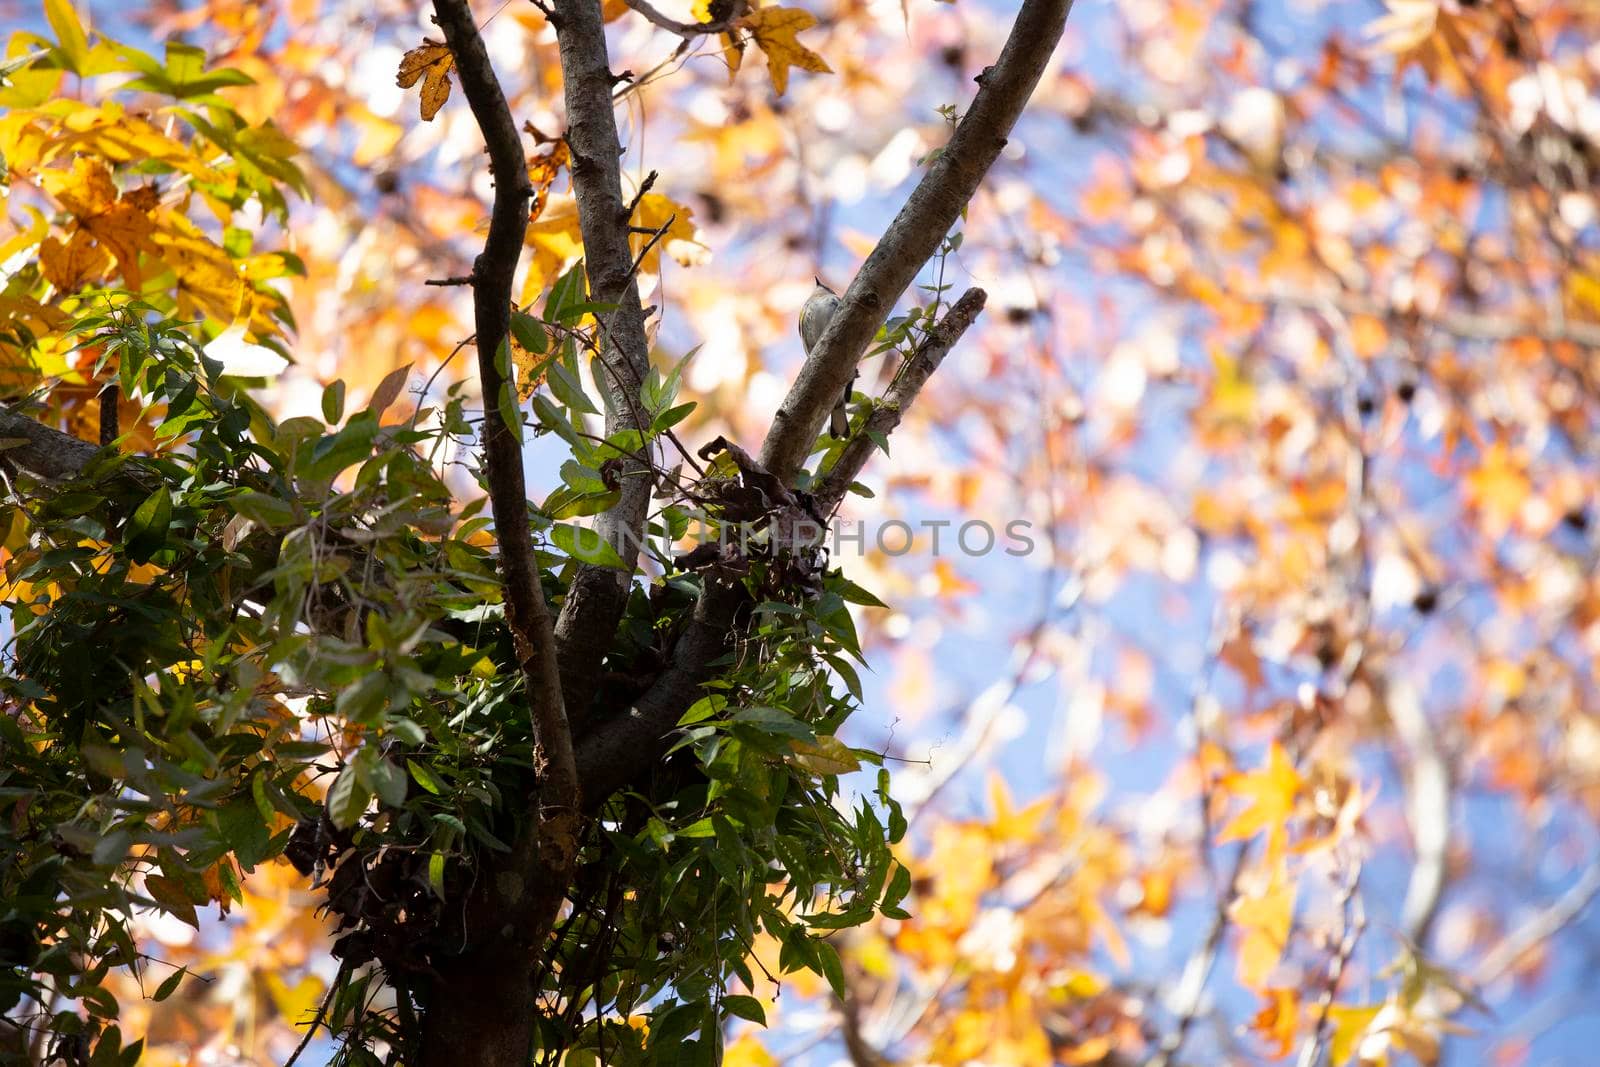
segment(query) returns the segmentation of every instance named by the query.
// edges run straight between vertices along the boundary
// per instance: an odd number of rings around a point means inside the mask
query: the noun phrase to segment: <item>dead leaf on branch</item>
[[[795,8],[765,8],[747,16],[737,24],[750,32],[767,58],[770,76],[776,93],[781,96],[786,91],[789,67],[794,67],[818,73],[832,73],[831,68],[823,58],[800,43],[797,38],[798,33],[815,25],[818,19],[810,12]],[[735,65],[730,58],[730,70]]]
[[[543,212],[552,188],[563,170],[570,167],[570,149],[564,137],[550,138],[544,136],[528,123],[523,127],[534,135],[537,143],[548,146],[540,154],[529,158],[528,171],[534,193],[529,214],[529,222],[537,221]]]
[[[447,45],[425,38],[422,45],[405,53],[397,74],[397,86],[408,89],[421,78],[422,82],[420,116],[423,121],[431,121],[448,98],[451,88],[449,73],[454,64],[454,58]]]

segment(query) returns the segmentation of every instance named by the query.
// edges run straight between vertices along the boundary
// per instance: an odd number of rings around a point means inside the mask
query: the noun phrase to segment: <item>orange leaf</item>
[[[1249,1027],[1272,1046],[1268,1053],[1275,1059],[1282,1059],[1292,1050],[1297,1030],[1300,1008],[1298,991],[1293,988],[1272,988],[1264,991],[1266,1002],[1253,1018]]]
[[[404,54],[397,75],[397,85],[402,88],[409,88],[422,78],[420,116],[423,121],[431,121],[448,98],[451,88],[449,73],[455,61],[447,45],[425,38],[422,45]]]
[[[831,68],[822,57],[798,42],[796,34],[816,24],[816,17],[809,12],[799,8],[765,8],[747,16],[738,24],[751,32],[762,51],[766,54],[772,83],[777,94],[781,96],[786,90],[790,66],[818,73],[832,73]],[[729,58],[730,71],[736,66],[725,50],[725,58]]]
[[[111,264],[110,256],[94,242],[86,229],[77,229],[65,244],[53,236],[45,239],[40,248],[40,265],[46,279],[61,293],[73,293],[85,283],[102,281]]]

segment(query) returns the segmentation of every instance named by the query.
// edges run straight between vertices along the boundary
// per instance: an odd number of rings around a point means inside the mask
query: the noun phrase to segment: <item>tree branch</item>
[[[897,427],[923,387],[985,306],[987,297],[984,290],[975,288],[965,292],[921,342],[900,372],[884,401],[875,405],[864,426],[852,435],[834,464],[819,480],[813,491],[817,513],[824,516],[831,515],[878,447],[872,436],[886,437]]]
[[[622,198],[619,161],[621,149],[613,108],[612,87],[600,0],[557,0],[554,13],[564,84],[573,189],[578,211],[591,301],[615,305],[600,336],[600,356],[607,370],[599,383],[607,398],[605,426],[607,435],[639,427],[640,387],[648,370],[648,345],[629,241],[632,210]],[[620,473],[621,494],[618,503],[596,518],[597,533],[630,565],[627,571],[592,565],[580,566],[557,617],[555,632],[566,706],[580,726],[585,719],[603,656],[624,610],[643,533],[652,485],[648,464],[630,458]]]
[[[676,21],[665,15],[645,0],[624,0],[627,6],[653,24],[688,40],[694,37],[725,32],[744,14],[747,6],[745,0],[734,0],[731,12],[726,17],[705,23],[688,23]]]
[[[1072,0],[1027,0],[997,63],[982,74],[977,99],[845,294],[843,304],[807,360],[769,430],[759,463],[784,483],[790,483],[810,449],[824,418],[852,375],[856,361],[922,264],[930,257],[979,185],[1041,75],[1062,33]],[[657,761],[682,713],[695,701],[738,629],[743,589],[709,579],[690,623],[674,649],[673,662],[626,712],[580,733],[576,757],[591,809]],[[869,420],[870,426],[893,428],[950,349],[982,309],[986,296],[980,289],[962,296],[914,354],[888,400]],[[848,445],[819,487],[831,510],[871,455],[871,442],[864,436]]]
[[[0,405],[0,464],[10,464],[31,475],[47,481],[65,480],[79,474],[98,450],[94,445],[40,423],[15,411],[7,405]]]
[[[531,536],[521,444],[499,413],[501,391],[510,387],[495,356],[509,334],[512,283],[523,243],[532,191],[520,136],[466,0],[434,0],[437,19],[453,55],[465,96],[488,146],[495,190],[488,236],[472,272],[479,372],[485,404],[484,437],[485,463],[509,625],[532,705],[537,743],[546,762],[541,791],[545,800],[575,811],[578,795],[570,733],[561,693],[550,619],[545,604]]]
[[[840,308],[813,349],[775,417],[761,453],[762,466],[787,483],[792,481],[811,449],[825,417],[851,379],[856,364],[893,307],[954,224],[1006,142],[1007,137],[1043,73],[1063,31],[1072,0],[1025,0],[998,61],[977,77],[980,87],[971,107],[844,294]]]
[[[723,656],[738,629],[740,610],[748,599],[739,584],[719,582],[710,576],[689,624],[674,648],[672,663],[625,713],[580,736],[576,756],[589,807],[595,808],[612,793],[635,780],[658,759],[683,712],[702,695],[701,685],[715,673],[711,665]],[[926,383],[984,306],[986,295],[980,288],[967,291],[923,341],[906,365],[888,398],[869,418],[867,427],[887,435],[897,426]],[[847,444],[834,466],[820,481],[815,496],[819,515],[831,513],[877,447],[863,431]]]

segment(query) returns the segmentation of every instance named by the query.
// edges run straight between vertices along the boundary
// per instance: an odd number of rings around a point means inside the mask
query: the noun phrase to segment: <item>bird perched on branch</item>
[[[839,296],[818,278],[814,278],[816,286],[802,307],[798,328],[808,357],[842,303]],[[849,428],[847,406],[854,380],[852,375],[852,381],[834,407],[830,418],[830,432],[833,437],[842,439],[847,436]]]

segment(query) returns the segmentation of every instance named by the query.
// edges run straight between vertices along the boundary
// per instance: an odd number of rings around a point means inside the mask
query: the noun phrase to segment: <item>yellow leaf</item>
[[[649,193],[642,198],[636,213],[634,226],[651,232],[630,234],[630,244],[636,257],[649,245],[649,251],[640,262],[639,271],[657,275],[660,271],[661,249],[666,248],[677,262],[686,265],[694,261],[693,250],[700,247],[692,221],[693,211],[661,194]],[[651,244],[655,232],[666,228],[660,239]]]
[[[738,24],[751,32],[762,51],[766,54],[771,78],[775,90],[780,97],[786,90],[790,66],[818,73],[832,73],[831,69],[823,58],[798,42],[796,34],[816,24],[816,18],[810,12],[796,8],[764,8],[747,16]]]
[[[185,217],[168,212],[154,238],[161,257],[177,276],[179,305],[181,311],[197,310],[209,318],[226,324],[250,314],[250,302],[246,299],[248,290],[238,267],[222,248],[214,243]]]
[[[422,78],[420,116],[423,121],[431,121],[448,98],[451,88],[449,73],[453,66],[454,58],[447,45],[425,38],[422,45],[404,54],[397,75],[397,85],[402,88],[409,88]]]
[[[268,992],[280,1015],[292,1025],[305,1025],[318,1008],[326,989],[322,980],[314,974],[307,974],[291,987],[275,971],[268,971],[263,975]]]
[[[1328,1018],[1332,1028],[1330,1043],[1330,1062],[1337,1067],[1347,1062],[1356,1050],[1358,1044],[1382,1009],[1382,1005],[1353,1006],[1334,1004],[1328,1009]]]
[[[1286,947],[1291,926],[1295,897],[1295,886],[1290,883],[1281,864],[1277,864],[1267,885],[1257,893],[1238,896],[1229,908],[1229,913],[1242,933],[1238,954],[1237,972],[1240,983],[1250,989],[1264,991],[1266,982],[1278,964]]]
[[[529,225],[525,234],[525,242],[532,252],[526,275],[521,301],[523,305],[530,305],[548,288],[568,265],[582,256],[583,248],[576,203],[571,195],[561,194],[550,197],[539,219]]]
[[[1304,784],[1281,745],[1274,741],[1270,748],[1266,766],[1255,771],[1225,775],[1220,786],[1226,793],[1248,800],[1248,806],[1223,827],[1218,836],[1219,842],[1249,839],[1264,830],[1269,831],[1269,857],[1281,854],[1287,833],[1286,824]]]
[[[84,283],[101,281],[111,265],[110,256],[99,246],[94,243],[87,230],[79,229],[64,243],[54,236],[46,238],[40,247],[40,265],[45,278],[61,293],[69,294],[77,291]]]
[[[55,34],[62,53],[66,55],[74,68],[81,71],[82,64],[88,53],[87,35],[71,0],[45,0],[44,5],[46,18]]]
[[[723,1067],[778,1067],[779,1062],[752,1033],[744,1033],[728,1046],[722,1059]]]
[[[728,68],[730,85],[741,67],[745,46],[744,40],[734,33],[726,32],[720,35],[723,45],[723,58]]]

